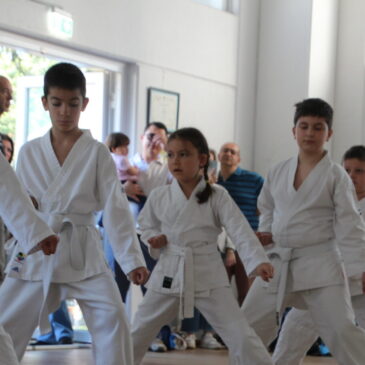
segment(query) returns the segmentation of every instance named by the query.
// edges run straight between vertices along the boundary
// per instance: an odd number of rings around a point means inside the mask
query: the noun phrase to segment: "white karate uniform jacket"
[[[193,317],[194,296],[208,296],[211,289],[229,286],[227,275],[217,245],[217,239],[222,230],[222,225],[236,246],[248,274],[253,274],[256,267],[261,263],[268,262],[268,258],[247,221],[225,189],[217,185],[213,185],[214,192],[206,203],[202,204],[197,203],[196,193],[205,188],[206,182],[202,179],[194,190],[189,199],[186,198],[177,181],[173,180],[172,184],[159,187],[152,191],[139,217],[139,223],[142,233],[141,239],[148,245],[148,239],[161,234],[166,235],[168,243],[163,249],[156,249],[150,248],[150,253],[158,261],[147,284],[148,289],[164,294],[184,296],[183,317]]]
[[[135,232],[133,220],[130,214],[126,197],[122,192],[121,185],[117,178],[114,163],[106,146],[93,139],[89,131],[84,130],[61,167],[51,146],[50,131],[42,137],[26,143],[19,152],[17,167],[17,173],[29,194],[36,198],[39,205],[39,214],[59,235],[60,239],[56,253],[52,259],[51,277],[47,281],[62,283],[80,281],[109,270],[105,261],[99,234],[94,223],[94,212],[104,209],[104,225],[108,233],[116,259],[126,273],[145,264]],[[35,253],[27,258],[17,271],[12,270],[14,260],[9,263],[8,268],[9,276],[26,280],[43,280],[45,273],[42,265],[43,253]]]
[[[290,261],[284,289],[286,292],[303,290],[344,283],[343,258],[352,258],[346,264],[347,277],[357,276],[365,270],[365,232],[364,223],[356,207],[356,198],[353,184],[344,169],[339,165],[331,161],[327,153],[310,173],[297,191],[294,187],[294,180],[298,161],[297,157],[281,162],[269,172],[258,200],[258,207],[261,213],[259,231],[273,233],[273,247],[267,251],[276,269],[276,275],[268,287],[274,290],[280,290],[280,277],[282,273],[282,265],[285,260]],[[289,250],[289,257],[282,258],[287,254],[281,255],[281,249]],[[342,258],[337,248],[338,246],[342,254]]]
[[[35,214],[35,210],[31,202],[24,189],[17,179],[13,170],[2,154],[0,152],[0,194],[1,198],[0,211],[0,216],[5,223],[9,230],[21,243],[21,249],[26,253],[33,249],[41,240],[53,234],[52,230]]]
[[[359,262],[358,258],[350,256],[351,252],[347,252],[343,254],[345,265],[345,270],[348,271],[347,268],[349,265],[351,268],[351,276],[348,277],[349,287],[351,295],[352,296],[364,295],[362,285],[362,275],[364,271],[364,263]],[[359,201],[357,201],[357,205],[359,213],[364,221],[365,219],[365,197]],[[365,312],[365,307],[364,310]]]

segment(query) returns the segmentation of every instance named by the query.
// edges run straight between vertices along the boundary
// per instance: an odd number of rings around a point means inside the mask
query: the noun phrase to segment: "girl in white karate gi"
[[[272,364],[272,360],[262,343],[247,323],[230,288],[226,272],[217,247],[217,238],[223,226],[235,244],[245,264],[247,272],[251,275],[259,275],[267,282],[273,275],[273,270],[264,251],[247,221],[224,188],[207,183],[207,170],[209,163],[209,150],[205,137],[195,128],[183,128],[173,133],[168,140],[167,148],[169,169],[175,179],[172,184],[156,188],[150,195],[145,206],[140,215],[139,222],[142,233],[141,239],[150,245],[151,256],[159,260],[147,284],[148,291],[138,309],[132,327],[132,334],[134,345],[135,365],[140,363],[150,343],[162,325],[171,321],[179,314],[180,319],[193,317],[194,306],[199,310],[222,338],[230,350],[230,363],[236,365],[261,365]]]
[[[273,356],[274,363],[277,365],[300,365],[310,347],[318,337],[318,331],[315,323],[307,310],[301,310],[293,308],[287,315],[281,329],[278,341]],[[345,152],[343,159],[343,166],[351,178],[354,184],[358,201],[358,208],[363,220],[365,212],[365,146],[354,146]],[[349,287],[351,295],[351,300],[357,323],[360,327],[365,328],[365,297],[364,293],[365,285],[365,275],[361,264],[356,273],[349,277]],[[357,257],[353,255],[344,256],[345,267],[356,264]]]

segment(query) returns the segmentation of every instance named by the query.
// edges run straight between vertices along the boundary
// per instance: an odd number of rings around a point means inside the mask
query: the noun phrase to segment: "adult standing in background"
[[[146,126],[144,133],[141,138],[142,142],[142,153],[136,153],[130,161],[132,165],[136,166],[139,170],[137,181],[138,184],[137,189],[140,193],[135,196],[136,201],[130,201],[131,210],[137,222],[137,217],[145,202],[148,195],[154,188],[168,183],[171,179],[168,170],[167,165],[162,156],[167,139],[167,129],[163,123],[153,122]],[[124,303],[131,283],[115,261],[114,265],[116,280],[122,296]],[[141,246],[148,270],[152,271],[156,261],[149,256],[148,248],[144,243],[140,241]],[[129,181],[123,186],[127,186],[127,192],[129,189],[129,185],[137,185]],[[146,290],[142,287],[143,293]]]
[[[218,159],[220,163],[220,170],[217,183],[226,188],[230,195],[247,219],[253,230],[257,231],[259,220],[257,206],[257,199],[263,185],[264,180],[259,174],[240,168],[239,164],[241,160],[239,147],[236,143],[228,142],[222,146],[218,155]],[[241,306],[249,287],[248,279],[242,263],[236,251],[231,248],[226,248],[226,261],[236,262],[227,268],[230,279],[234,274],[237,288],[239,305]]]
[[[139,213],[143,207],[147,197],[154,188],[164,185],[170,182],[172,178],[168,170],[167,164],[164,158],[165,148],[168,132],[166,126],[160,122],[153,122],[147,125],[141,137],[142,147],[141,153],[137,152],[130,161],[132,165],[136,166],[139,171],[137,179],[138,185],[128,181],[125,185],[127,195],[131,184],[142,190],[143,194],[135,196],[139,201],[130,201],[131,210],[136,222]],[[116,280],[124,302],[125,302],[128,290],[130,286],[130,282],[117,263],[115,261],[114,266]],[[147,246],[140,240],[141,247],[146,263],[148,269],[151,273],[156,263],[156,261],[150,255]],[[156,338],[151,345],[149,349],[155,352],[164,352],[168,349],[161,339]],[[147,290],[141,285],[143,293]],[[160,335],[164,338],[164,329]],[[137,226],[137,233],[139,238],[139,231]]]

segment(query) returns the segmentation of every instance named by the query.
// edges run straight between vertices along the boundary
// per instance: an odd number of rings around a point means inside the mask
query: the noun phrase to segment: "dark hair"
[[[144,130],[145,133],[146,131],[150,126],[154,126],[159,129],[163,129],[166,133],[166,135],[168,135],[168,131],[166,125],[164,123],[160,122],[159,122],[155,121],[157,122],[152,122],[147,124]]]
[[[112,152],[112,150],[120,146],[125,146],[129,145],[130,141],[129,137],[128,136],[124,134],[119,132],[117,132],[109,134],[105,142],[111,152]]]
[[[343,158],[342,160],[344,161],[350,159],[357,159],[365,162],[365,146],[361,145],[356,145],[354,146],[353,146],[344,153]]]
[[[57,87],[69,90],[74,90],[79,89],[83,98],[87,97],[86,96],[86,81],[85,77],[81,71],[78,67],[70,63],[58,63],[49,68],[46,72],[44,76],[44,97],[48,97],[49,89],[52,87]]]
[[[309,98],[295,104],[296,109],[294,117],[294,125],[296,125],[299,118],[305,116],[311,116],[324,118],[330,130],[332,128],[333,114],[333,109],[328,103],[323,100],[319,98]]]
[[[10,142],[12,150],[12,152],[11,156],[9,160],[9,163],[11,163],[13,158],[14,152],[14,144],[13,140],[10,136],[6,134],[0,133],[0,140],[4,141],[5,140]]]
[[[213,190],[209,182],[208,174],[209,158],[209,149],[207,141],[203,134],[199,130],[195,128],[182,128],[177,130],[170,135],[168,139],[168,143],[174,139],[178,139],[191,142],[194,147],[198,150],[199,154],[203,154],[207,156],[206,162],[203,168],[204,173],[204,177],[206,181],[206,185],[205,189],[197,193],[196,196],[200,205],[208,201],[209,198],[213,192]]]

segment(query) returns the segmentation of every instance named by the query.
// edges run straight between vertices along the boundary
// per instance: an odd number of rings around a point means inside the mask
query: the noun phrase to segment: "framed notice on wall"
[[[147,123],[156,122],[161,122],[165,124],[169,132],[176,130],[178,128],[179,108],[179,101],[180,97],[179,93],[174,92],[151,87],[148,90],[147,117]]]

